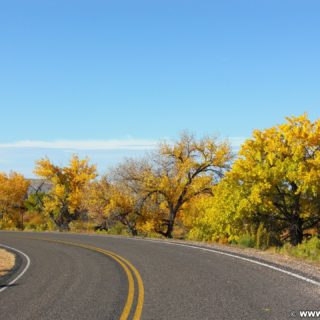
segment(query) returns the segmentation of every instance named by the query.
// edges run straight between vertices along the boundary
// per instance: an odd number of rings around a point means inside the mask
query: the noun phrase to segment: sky
[[[0,0],[0,171],[16,170],[31,178],[35,160],[47,156],[56,164],[65,164],[73,153],[90,157],[102,172],[127,157],[140,156],[155,146],[159,140],[174,140],[185,130],[199,135],[213,135],[229,139],[235,148],[257,128],[262,129],[283,122],[286,116],[297,115],[307,112],[312,119],[320,118],[320,18],[320,2],[316,0],[251,0],[206,1],[202,0],[27,0]]]

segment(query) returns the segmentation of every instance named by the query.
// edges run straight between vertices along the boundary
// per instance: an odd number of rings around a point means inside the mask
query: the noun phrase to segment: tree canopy
[[[2,217],[2,222],[11,224],[16,227],[23,228],[22,215],[24,208],[24,201],[26,198],[28,189],[30,184],[22,175],[15,172],[11,172],[10,174],[0,173],[0,213]]]
[[[81,160],[78,156],[74,155],[70,161],[69,166],[63,167],[52,164],[49,159],[44,159],[40,160],[36,163],[35,174],[47,180],[52,186],[50,191],[45,196],[43,200],[43,207],[44,211],[61,230],[68,230],[70,222],[78,219],[85,211],[82,206],[82,200],[87,184],[97,177],[96,168],[94,165],[89,165],[88,159]]]

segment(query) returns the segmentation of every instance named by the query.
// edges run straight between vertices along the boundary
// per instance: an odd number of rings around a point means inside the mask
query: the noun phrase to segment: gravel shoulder
[[[7,251],[7,250],[0,248],[0,277],[2,277],[6,275],[14,268],[15,264],[15,255],[10,252]]]

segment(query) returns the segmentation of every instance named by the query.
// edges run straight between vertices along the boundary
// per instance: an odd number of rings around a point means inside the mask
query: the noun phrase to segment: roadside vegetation
[[[74,155],[66,167],[55,166],[49,159],[41,159],[36,164],[34,172],[39,178],[40,184],[36,187],[18,173],[0,174],[0,229],[51,230],[106,233],[139,236],[174,238],[238,245],[244,247],[252,247],[264,250],[273,247],[279,252],[314,261],[320,261],[320,119],[312,123],[305,113],[303,116],[287,118],[284,123],[265,130],[255,130],[250,138],[245,141],[238,154],[234,154],[228,142],[209,137],[199,139],[185,132],[175,143],[161,143],[158,148],[141,159],[127,159],[104,176],[99,176],[96,167],[87,160]],[[49,185],[48,191],[42,188],[43,184]]]

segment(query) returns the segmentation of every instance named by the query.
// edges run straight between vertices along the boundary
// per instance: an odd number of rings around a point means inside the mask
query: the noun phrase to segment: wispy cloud
[[[0,143],[0,148],[16,148],[14,149],[23,148],[50,149],[57,149],[61,150],[65,149],[72,150],[150,150],[154,149],[158,145],[158,141],[153,140],[137,139],[125,139],[121,140],[60,140],[52,141],[30,140],[19,141],[10,143]]]
[[[92,162],[98,165],[99,169],[103,171],[113,166],[127,158],[143,157],[146,151],[152,150],[156,148],[160,140],[154,140],[126,138],[127,139],[109,140],[59,140],[53,141],[27,140],[8,143],[0,143],[0,171],[10,172],[12,170],[18,171],[28,177],[35,177],[33,173],[34,165],[35,161],[40,159],[45,156],[55,163],[62,165],[68,164],[70,153],[75,153],[82,157],[88,156]],[[236,153],[239,149],[241,144],[244,142],[245,138],[235,137],[230,137],[228,140]],[[173,140],[167,138],[166,141],[172,143]]]
[[[140,151],[147,150],[151,150],[155,149],[158,144],[161,140],[157,141],[158,140],[138,139],[129,138],[127,139],[101,140],[57,140],[53,141],[31,140],[27,140],[5,143],[0,143],[0,148],[3,149],[7,148],[14,149],[45,149],[68,150],[84,150],[111,150],[135,150]],[[233,148],[239,148],[246,138],[242,137],[231,137],[227,139]],[[173,140],[167,139],[168,142],[172,142]]]

